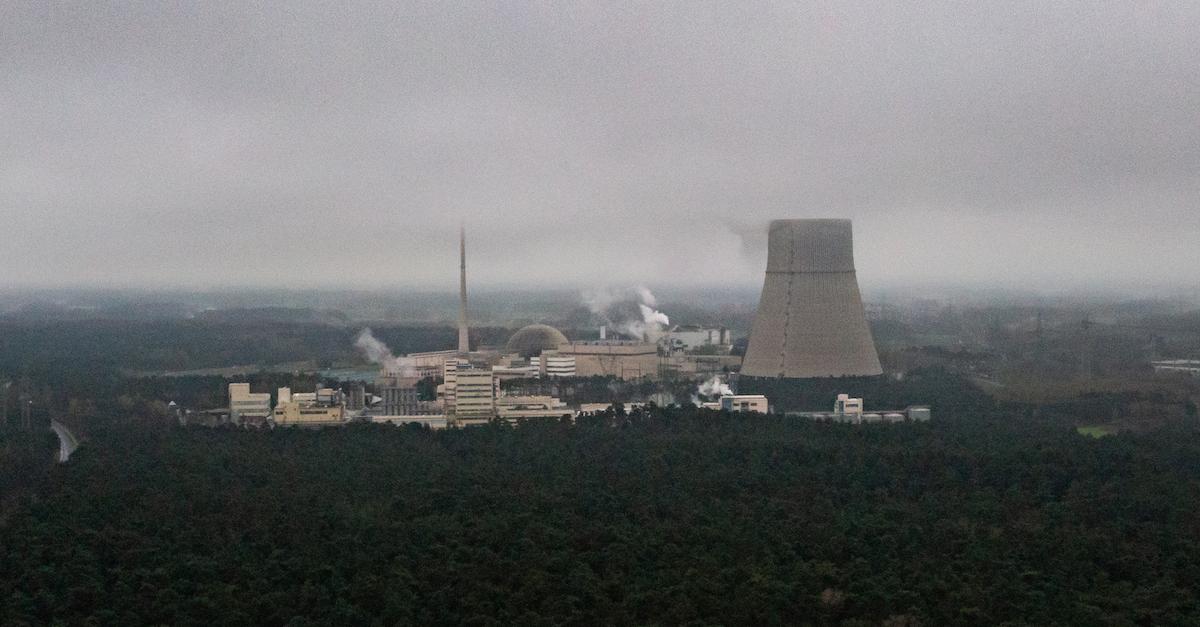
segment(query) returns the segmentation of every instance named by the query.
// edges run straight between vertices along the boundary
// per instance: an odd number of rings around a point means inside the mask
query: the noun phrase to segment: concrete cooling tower
[[[882,370],[865,316],[853,261],[852,229],[850,220],[822,219],[804,220],[772,220],[769,231],[768,261],[764,286],[741,371],[744,376],[799,378],[881,375]]]

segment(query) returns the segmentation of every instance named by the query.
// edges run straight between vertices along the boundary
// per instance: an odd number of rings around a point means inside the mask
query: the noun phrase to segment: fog
[[[1200,5],[1193,3],[861,3],[647,3],[361,4],[289,2],[270,8],[242,3],[5,3],[0,8],[0,284],[8,286],[204,287],[247,286],[387,288],[454,285],[458,223],[467,224],[472,284],[534,287],[605,284],[757,286],[762,280],[766,221],[775,218],[832,217],[854,219],[858,271],[865,288],[931,283],[1072,289],[1109,286],[1193,286],[1200,283],[1200,71]]]

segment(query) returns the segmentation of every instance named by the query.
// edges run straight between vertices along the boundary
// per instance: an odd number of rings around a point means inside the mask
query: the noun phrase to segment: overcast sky
[[[472,282],[525,286],[611,283],[754,285],[761,283],[766,222],[775,217],[852,217],[859,277],[867,285],[939,282],[1074,287],[1108,283],[1182,285],[1200,283],[1200,3],[1112,2],[563,3],[365,4],[314,2],[54,3],[0,2],[0,284],[200,286],[255,285],[454,286],[458,221],[468,223]]]

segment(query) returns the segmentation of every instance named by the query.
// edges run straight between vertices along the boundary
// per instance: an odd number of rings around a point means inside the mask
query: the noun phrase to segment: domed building
[[[558,349],[559,345],[569,343],[565,335],[553,327],[542,324],[533,324],[520,329],[512,335],[506,346],[506,351],[510,353],[517,353],[524,357],[538,356],[542,351]]]

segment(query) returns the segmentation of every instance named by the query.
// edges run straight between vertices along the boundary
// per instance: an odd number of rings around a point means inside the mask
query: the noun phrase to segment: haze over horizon
[[[238,286],[455,287],[458,222],[467,221],[472,290],[487,285],[557,286],[598,284],[762,285],[767,221],[776,218],[832,217],[854,219],[857,269],[864,288],[921,283],[1057,288],[1200,285],[1200,206],[1200,4],[1001,3],[950,7],[928,1],[899,6],[641,4],[328,6],[296,1],[285,10],[234,3],[194,5],[7,3],[0,10],[0,218],[5,226],[0,286]]]

